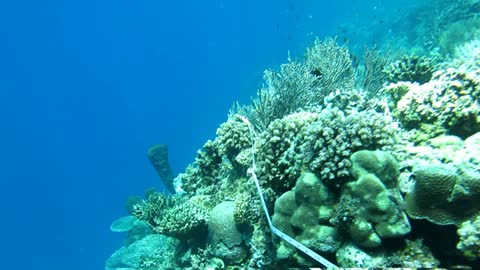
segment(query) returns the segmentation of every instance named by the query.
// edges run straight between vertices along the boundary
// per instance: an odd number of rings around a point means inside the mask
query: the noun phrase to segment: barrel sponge
[[[173,182],[174,177],[173,172],[170,166],[168,158],[168,148],[166,144],[159,144],[151,146],[148,150],[147,155],[151,163],[167,189],[172,193],[174,193]]]
[[[426,219],[433,223],[440,225],[444,225],[453,224],[457,225],[473,216],[480,208],[480,173],[472,171],[465,171],[461,173],[454,167],[446,165],[428,165],[415,170],[413,176],[416,181],[413,190],[405,197],[406,210],[410,217],[417,219]]]
[[[392,188],[397,186],[397,180],[399,175],[399,171],[398,164],[394,157],[390,154],[384,151],[380,151],[378,150],[374,151],[363,150],[353,153],[351,157],[352,167],[351,171],[353,175],[357,180],[362,175],[369,173],[376,175],[388,188]]]

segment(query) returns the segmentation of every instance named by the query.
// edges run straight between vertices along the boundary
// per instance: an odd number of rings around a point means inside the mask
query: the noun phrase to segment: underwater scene
[[[480,0],[435,0],[431,1],[402,1],[378,6],[386,16],[362,18],[362,10],[337,22],[332,31],[321,34],[322,25],[315,25],[319,30],[299,43],[302,47],[284,51],[285,60],[264,70],[261,83],[251,90],[251,101],[226,101],[233,106],[214,131],[216,136],[206,140],[184,170],[175,172],[169,158],[169,144],[154,140],[145,152],[160,181],[155,187],[139,186],[146,191],[124,198],[125,216],[112,221],[109,233],[122,235],[124,241],[105,261],[105,270],[150,270],[172,268],[205,269],[368,268],[439,268],[480,269]],[[290,1],[290,9],[295,10],[295,1]],[[351,2],[361,7],[361,0]]]

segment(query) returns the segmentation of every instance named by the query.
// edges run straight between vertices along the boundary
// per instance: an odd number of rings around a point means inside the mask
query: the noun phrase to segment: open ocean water
[[[124,202],[132,195],[143,195],[145,190],[153,186],[161,192],[165,188],[147,157],[147,149],[154,144],[168,144],[169,160],[174,174],[182,173],[195,159],[197,152],[208,139],[214,140],[217,127],[227,120],[229,109],[236,100],[247,105],[264,83],[262,76],[265,69],[276,69],[289,58],[299,59],[316,38],[336,36],[338,41],[349,46],[353,52],[362,52],[363,48],[395,42],[394,37],[413,31],[408,21],[402,30],[398,19],[423,1],[370,1],[350,0],[334,1],[295,0],[118,1],[33,1],[20,0],[0,2],[0,201],[2,212],[1,222],[0,269],[104,269],[106,259],[124,244],[126,233],[111,233],[110,224],[117,218],[128,215]]]

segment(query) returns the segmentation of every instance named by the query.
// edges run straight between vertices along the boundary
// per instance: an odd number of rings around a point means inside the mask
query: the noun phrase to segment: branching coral
[[[192,203],[183,197],[171,196],[167,196],[162,193],[155,192],[149,195],[147,199],[138,204],[135,205],[133,213],[138,219],[146,221],[154,232],[184,240],[194,238],[201,232],[206,230],[206,224],[208,219],[208,215],[206,211],[200,207]]]

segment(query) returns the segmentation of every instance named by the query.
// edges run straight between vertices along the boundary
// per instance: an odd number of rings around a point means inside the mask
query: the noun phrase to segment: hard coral
[[[384,69],[384,72],[387,76],[388,81],[395,83],[402,81],[415,82],[422,84],[428,82],[432,77],[434,70],[433,66],[433,62],[431,59],[424,57],[420,57],[412,55],[405,55],[399,60],[391,64]]]
[[[460,226],[457,232],[460,238],[458,243],[457,248],[462,251],[465,257],[472,260],[480,258],[480,215],[474,218],[474,219],[463,222]]]
[[[433,223],[441,225],[454,224],[458,224],[469,219],[480,210],[480,173],[468,170],[460,173],[455,167],[444,165],[429,165],[416,169],[414,172],[415,183],[413,191],[407,194],[405,199],[407,212],[410,217],[417,219],[426,219]]]
[[[392,107],[394,116],[398,118],[406,128],[412,129],[416,129],[427,134],[431,137],[436,136],[445,132],[465,138],[480,130],[480,76],[457,69],[450,68],[435,73],[431,81],[423,85],[407,82],[401,82],[387,86],[385,90],[390,96],[393,102]]]
[[[410,232],[411,228],[409,223],[399,204],[402,199],[400,193],[396,187],[397,179],[399,174],[397,162],[392,156],[385,152],[379,151],[362,151],[352,154],[352,172],[356,179],[354,182],[347,183],[342,191],[342,198],[341,202],[355,201],[358,207],[352,211],[354,216],[353,221],[347,229],[354,242],[358,245],[371,248],[380,246],[384,238],[400,237]]]
[[[151,193],[147,199],[134,206],[133,214],[139,219],[147,222],[154,232],[168,236],[174,237],[183,240],[194,239],[201,233],[206,230],[206,224],[208,219],[208,215],[204,209],[192,203],[183,197],[177,197],[167,196],[162,193]]]
[[[304,173],[297,181],[294,189],[285,193],[276,200],[275,205],[274,213],[272,220],[275,226],[279,229],[302,243],[317,252],[324,253],[333,253],[338,249],[342,241],[341,237],[337,229],[329,224],[329,220],[333,214],[333,198],[331,193],[313,173]],[[299,264],[304,264],[303,260],[296,255],[296,251],[289,245],[274,238],[277,249],[277,257],[282,259],[295,258]]]
[[[303,130],[299,136],[301,139],[299,143],[301,151],[297,154],[297,159],[303,159],[304,164],[313,172],[328,184],[336,186],[341,185],[340,181],[350,176],[349,172],[351,164],[349,158],[352,153],[359,150],[388,149],[392,148],[395,144],[396,140],[396,129],[392,123],[380,114],[369,110],[361,112],[353,112],[348,115],[337,109],[325,109],[319,115],[318,120],[311,124]]]
[[[269,125],[267,130],[260,134],[260,140],[256,148],[258,153],[258,164],[261,169],[260,174],[265,186],[271,187],[275,190],[283,192],[292,188],[300,174],[301,159],[296,159],[295,152],[297,151],[299,136],[304,128],[318,119],[319,115],[315,113],[305,112],[298,112],[274,121]]]

